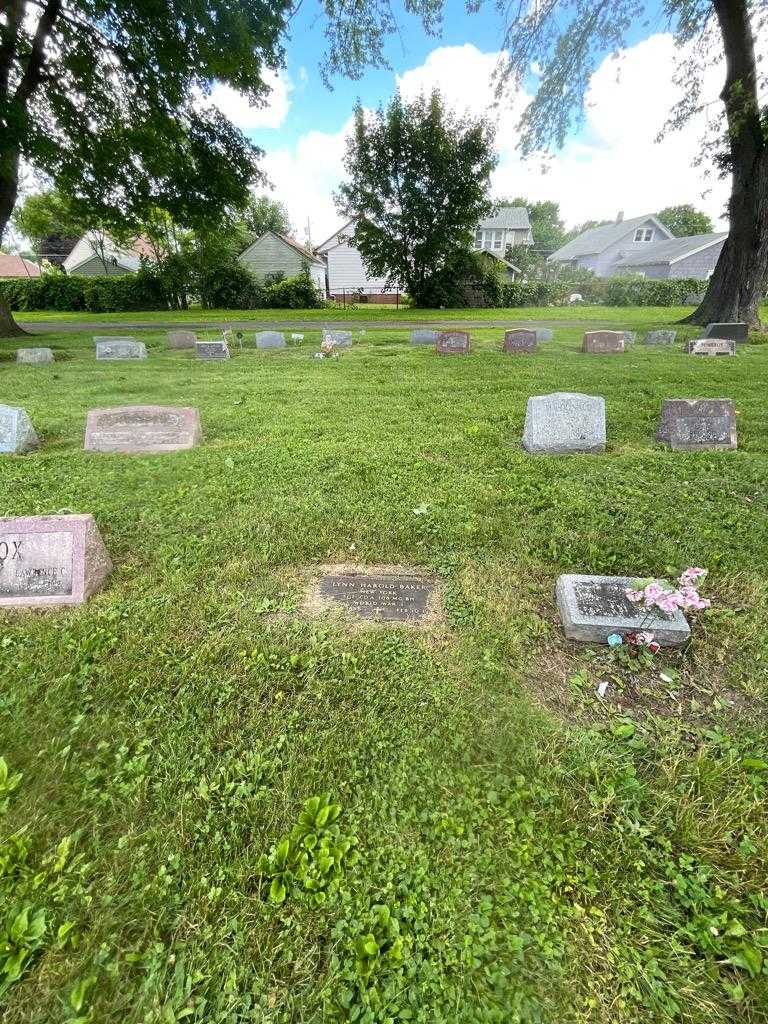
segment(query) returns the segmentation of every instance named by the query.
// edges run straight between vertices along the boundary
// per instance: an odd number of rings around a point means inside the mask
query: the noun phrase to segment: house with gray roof
[[[534,244],[527,208],[506,206],[498,208],[494,214],[482,220],[477,224],[474,235],[474,249],[478,251],[486,251],[504,255],[508,247]]]
[[[614,274],[640,274],[645,277],[657,279],[686,278],[708,279],[714,271],[728,233],[709,233],[659,241],[638,252],[634,252],[615,263]]]
[[[598,277],[612,276],[619,261],[644,252],[653,244],[674,238],[672,232],[652,214],[624,220],[621,213],[615,222],[587,230],[550,255],[547,262],[565,267],[589,269]]]

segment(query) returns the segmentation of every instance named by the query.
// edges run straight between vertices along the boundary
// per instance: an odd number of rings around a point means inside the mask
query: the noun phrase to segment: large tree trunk
[[[758,96],[754,47],[747,0],[712,0],[721,30],[726,61],[726,79],[721,95],[726,110],[732,189],[729,204],[730,230],[703,301],[688,321],[695,323],[742,321],[752,325],[759,325],[759,304],[768,286],[768,145],[761,122]]]
[[[4,151],[0,151],[0,240],[2,240],[15,204],[18,193],[18,177],[19,155],[9,148]],[[18,336],[26,333],[15,321],[6,304],[0,295],[0,338]]]

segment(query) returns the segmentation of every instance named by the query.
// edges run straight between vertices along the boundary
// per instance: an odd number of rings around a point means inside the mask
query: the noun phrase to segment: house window
[[[645,229],[644,241],[648,242],[652,241],[653,237],[653,229]]]
[[[644,232],[642,228],[636,230],[634,238],[634,242],[639,242],[643,241]]]
[[[475,249],[482,249],[483,245],[483,234],[482,230],[476,230],[475,235]]]
[[[493,248],[499,250],[502,248],[503,236],[503,231],[499,230],[493,232]]]

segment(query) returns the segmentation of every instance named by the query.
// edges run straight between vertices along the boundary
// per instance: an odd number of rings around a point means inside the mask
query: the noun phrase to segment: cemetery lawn
[[[116,567],[104,590],[79,609],[0,615],[0,772],[0,1016],[5,1024],[300,1024],[327,1022],[454,1024],[609,1024],[768,1022],[768,507],[768,346],[740,345],[737,358],[702,358],[638,345],[624,355],[581,355],[581,328],[563,327],[533,356],[503,356],[498,329],[474,330],[471,356],[441,358],[396,327],[369,330],[341,359],[314,360],[319,331],[286,351],[245,351],[222,364],[166,350],[164,332],[147,332],[148,360],[96,363],[90,334],[46,334],[59,359],[52,367],[12,364],[13,341],[0,342],[0,402],[26,407],[42,439],[39,452],[0,458],[1,515],[92,512]],[[661,654],[649,668],[620,664],[605,649],[567,643],[558,625],[552,590],[560,572],[670,575],[689,565],[708,567],[712,610],[695,621],[688,650]],[[434,629],[356,628],[300,614],[304,583],[320,563],[417,565],[443,580],[446,617]],[[199,408],[206,439],[195,450],[160,456],[102,455],[81,450],[89,408],[138,403],[184,404]],[[558,390],[601,394],[607,401],[609,451],[603,456],[531,457],[519,446],[527,397]],[[312,855],[319,893],[259,862],[292,830],[308,797],[325,793],[342,808],[334,827],[354,844],[339,868]],[[739,451],[673,454],[652,439],[663,397],[733,397],[738,411]],[[637,310],[622,313],[628,326],[646,326]]]

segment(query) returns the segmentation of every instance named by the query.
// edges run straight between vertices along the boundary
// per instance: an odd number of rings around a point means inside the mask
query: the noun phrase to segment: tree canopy
[[[534,248],[538,251],[549,253],[560,247],[564,243],[566,236],[565,228],[560,216],[559,203],[552,200],[531,201],[523,197],[517,197],[513,199],[503,199],[497,200],[495,205],[499,207],[510,206],[523,207],[527,208],[534,244]]]
[[[488,196],[490,176],[496,164],[493,126],[485,119],[460,118],[446,108],[438,91],[406,102],[399,94],[387,106],[368,116],[359,104],[355,111],[354,130],[348,144],[345,164],[348,178],[336,195],[341,213],[356,218],[354,240],[369,272],[405,289],[417,302],[431,276],[442,271],[458,253],[469,251],[476,223],[493,208]]]
[[[665,208],[656,214],[657,218],[677,237],[683,237],[714,232],[714,227],[712,221],[706,213],[697,210],[689,203]]]
[[[287,209],[282,203],[265,195],[251,196],[240,216],[254,240],[262,235],[267,231],[271,231],[285,235],[291,235],[291,225]]]

